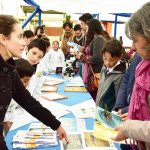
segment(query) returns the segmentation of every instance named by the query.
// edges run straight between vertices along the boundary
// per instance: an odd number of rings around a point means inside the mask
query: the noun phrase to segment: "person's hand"
[[[120,115],[122,114],[122,109],[118,109],[117,114]]]
[[[128,113],[124,113],[126,114],[123,114],[119,117],[121,117],[122,121],[126,121],[128,118]]]
[[[79,59],[80,59],[80,58],[82,54],[83,53],[79,52],[76,54],[76,58]]]
[[[115,131],[119,131],[118,132],[116,136],[112,138],[112,140],[117,141],[121,141],[127,139],[127,138],[124,134],[123,132],[124,130],[122,126],[117,126],[119,127],[115,128]]]
[[[69,141],[67,137],[66,131],[60,126],[57,130],[58,137],[60,140],[65,139],[68,144]]]

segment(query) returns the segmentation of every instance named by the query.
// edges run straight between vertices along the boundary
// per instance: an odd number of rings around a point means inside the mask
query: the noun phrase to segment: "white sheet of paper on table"
[[[52,114],[56,116],[56,118],[59,118],[68,114],[69,113],[71,112],[67,111],[68,110],[68,106],[55,102],[51,101],[53,102],[49,102],[45,100],[42,100],[42,98],[39,100],[43,107],[47,108],[50,112],[51,111]],[[14,122],[10,130],[13,130],[18,128],[22,126],[32,122],[35,121],[39,121],[27,112],[25,111],[23,114],[19,115],[14,118]]]
[[[90,100],[80,103],[70,107],[70,111],[74,114],[76,118],[95,118],[95,112],[96,108],[95,103],[93,99],[90,99]]]

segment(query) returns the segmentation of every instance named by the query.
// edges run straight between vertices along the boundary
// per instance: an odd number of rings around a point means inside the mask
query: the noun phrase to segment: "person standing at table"
[[[99,20],[95,19],[92,19],[87,22],[88,31],[86,35],[86,39],[85,48],[83,52],[78,52],[76,55],[77,59],[84,63],[84,67],[83,80],[86,86],[86,87],[90,93],[93,99],[95,100],[96,98],[97,91],[97,87],[93,87],[93,85],[91,81],[93,80],[92,69],[94,73],[100,73],[101,69],[103,65],[103,62],[101,52],[102,49],[106,40],[105,41],[105,37],[103,35],[103,29]]]
[[[82,32],[81,25],[80,24],[76,24],[74,27],[74,37],[73,42],[76,43],[81,46],[84,46],[85,38],[85,36]],[[82,71],[83,73],[82,68],[83,64],[82,63],[80,60],[77,60],[76,63],[76,67],[79,68],[79,74],[82,78]]]
[[[136,69],[135,76],[135,81],[131,98],[131,101],[129,106],[128,117],[129,120],[126,120],[122,125],[117,128],[118,134],[112,139],[118,141],[123,140],[127,138],[130,138],[136,141],[138,145],[140,150],[150,150],[150,20],[149,22],[150,16],[150,2],[149,2],[144,5],[137,11],[133,14],[129,20],[126,25],[126,35],[131,39],[132,39],[137,52],[140,56],[142,60],[138,65]]]
[[[73,24],[70,22],[66,22],[63,24],[63,28],[64,32],[61,38],[62,42],[61,40],[61,48],[65,56],[66,59],[70,54],[70,46],[66,44],[68,43],[66,42],[72,42],[73,40],[74,35],[73,32],[72,28]]]
[[[87,13],[86,13],[84,14],[83,15],[79,17],[80,25],[81,23],[81,28],[83,31],[84,36],[85,36],[85,35],[87,32],[87,25],[89,20],[94,18],[93,17],[91,14]],[[85,38],[84,38],[84,42],[85,42]]]
[[[65,138],[67,142],[67,135],[65,131],[61,126],[61,124],[52,113],[42,106],[39,102],[35,100],[25,88],[20,80],[19,76],[15,68],[15,64],[13,58],[14,57],[20,57],[25,45],[25,43],[23,39],[23,31],[20,26],[18,22],[12,16],[4,15],[0,15],[0,150],[6,150],[8,149],[4,140],[3,133],[3,122],[5,115],[6,112],[12,98],[22,107],[28,112],[36,118],[38,119],[46,125],[51,127],[53,130],[57,130],[57,133],[59,137],[59,140]]]

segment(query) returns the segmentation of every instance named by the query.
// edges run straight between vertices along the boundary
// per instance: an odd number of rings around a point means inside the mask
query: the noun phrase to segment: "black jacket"
[[[5,144],[3,136],[3,122],[5,115],[7,109],[9,105],[12,98],[21,106],[32,115],[36,118],[38,119],[46,125],[51,127],[54,131],[55,130],[60,126],[60,122],[52,115],[50,111],[43,107],[42,106],[39,102],[35,100],[25,88],[20,80],[18,73],[16,72],[14,60],[11,57],[6,63],[0,55],[0,150],[7,150],[6,144]]]

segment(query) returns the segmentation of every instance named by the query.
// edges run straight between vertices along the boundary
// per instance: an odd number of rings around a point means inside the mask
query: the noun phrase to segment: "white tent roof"
[[[62,12],[70,14],[79,13],[80,15],[83,13],[100,14],[100,19],[102,18],[103,14],[114,13],[132,13],[134,12],[144,4],[149,1],[147,0],[32,0],[40,6],[41,10],[53,10]],[[10,0],[0,0],[1,3],[3,3],[3,6],[0,6],[1,8],[1,13],[9,12],[10,10],[10,14],[12,13],[14,14],[13,15],[18,13],[16,12],[15,14],[16,8],[16,6],[27,5],[29,5],[23,1],[25,0],[11,0],[12,2],[13,3],[9,3]],[[104,17],[109,18],[109,16],[107,17],[106,16]],[[12,11],[13,9],[13,12]]]
[[[93,14],[104,13],[133,13],[145,3],[149,1],[147,0],[33,0],[38,4],[39,4],[41,9],[44,10],[54,10],[69,13],[86,13],[88,12]]]

